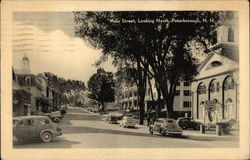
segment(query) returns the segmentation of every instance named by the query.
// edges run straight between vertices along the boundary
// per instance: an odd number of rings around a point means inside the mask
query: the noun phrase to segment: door
[[[23,115],[26,115],[27,117],[28,113],[28,105],[24,105],[24,111]]]
[[[19,125],[17,129],[18,131],[18,133],[17,133],[21,139],[28,140],[33,139],[35,138],[34,129],[35,128],[34,125],[34,120],[30,119],[24,119],[26,120],[21,120]]]

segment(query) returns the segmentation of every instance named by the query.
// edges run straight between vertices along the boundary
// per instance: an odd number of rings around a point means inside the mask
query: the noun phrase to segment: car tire
[[[59,123],[60,122],[60,118],[56,117],[55,119],[54,117],[54,122]]]
[[[160,130],[160,134],[163,136],[167,135],[166,134],[163,130]]]
[[[42,138],[43,142],[47,143],[52,141],[53,137],[51,132],[46,131],[46,133],[45,131],[42,135]]]
[[[150,135],[151,134],[153,134],[153,129],[151,127],[149,130]]]
[[[183,130],[186,130],[187,128],[186,124],[185,126],[184,124],[182,127]]]

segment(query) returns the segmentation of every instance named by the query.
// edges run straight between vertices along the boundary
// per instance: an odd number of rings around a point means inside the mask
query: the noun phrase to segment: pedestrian
[[[149,127],[150,123],[150,114],[148,114],[147,117],[147,124]]]

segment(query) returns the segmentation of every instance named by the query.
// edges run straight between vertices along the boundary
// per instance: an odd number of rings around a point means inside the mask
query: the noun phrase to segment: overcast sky
[[[90,76],[95,73],[97,68],[92,65],[101,57],[101,50],[96,50],[87,44],[83,40],[74,37],[74,30],[73,13],[69,12],[19,12],[13,14],[13,65],[15,69],[20,69],[22,57],[26,54],[30,60],[30,68],[33,73],[50,72],[67,79],[73,79],[80,80],[87,82]],[[116,71],[112,65],[110,60],[102,66],[107,71]]]

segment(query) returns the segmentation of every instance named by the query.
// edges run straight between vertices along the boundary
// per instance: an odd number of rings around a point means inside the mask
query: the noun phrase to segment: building
[[[174,100],[173,108],[176,116],[178,117],[187,115],[190,116],[191,112],[191,83],[182,81],[180,80],[177,85],[176,90],[176,94]],[[139,110],[138,101],[137,85],[123,84],[120,90],[119,96],[120,102],[122,106],[121,108],[124,110]],[[147,85],[145,96],[145,112],[155,110],[156,105],[154,101],[157,101],[158,97],[156,86],[154,80],[151,80],[152,92],[152,93],[149,85]],[[163,99],[159,100],[162,101],[162,100]],[[164,110],[165,109],[161,110],[164,111]]]
[[[13,117],[18,116],[30,115],[31,103],[31,94],[27,91],[26,90],[21,88],[21,87],[17,82],[16,75],[13,69],[12,72],[12,85],[13,91],[12,89],[13,101],[12,99],[13,104],[13,108],[12,113],[13,111]]]
[[[27,115],[34,114],[41,114],[41,112],[47,112],[47,106],[49,106],[49,101],[47,97],[46,96],[47,88],[48,84],[46,79],[41,75],[36,75],[31,73],[29,63],[30,63],[29,58],[25,55],[22,60],[21,63],[22,63],[21,68],[20,70],[17,69],[15,70],[16,74],[16,80],[21,89],[25,90],[26,91],[31,95],[30,104],[30,105],[27,112],[28,112]]]
[[[228,25],[221,26],[217,31],[217,42],[214,46],[210,48],[210,53],[204,61],[200,65],[198,69],[199,74],[196,78],[196,80],[192,82],[192,116],[195,120],[200,121],[204,123],[208,123],[208,113],[206,107],[210,105],[214,106],[214,110],[210,116],[211,123],[222,121],[227,121],[233,119],[239,120],[239,59],[238,36],[238,26],[237,15],[235,15],[235,19],[231,21]]]

